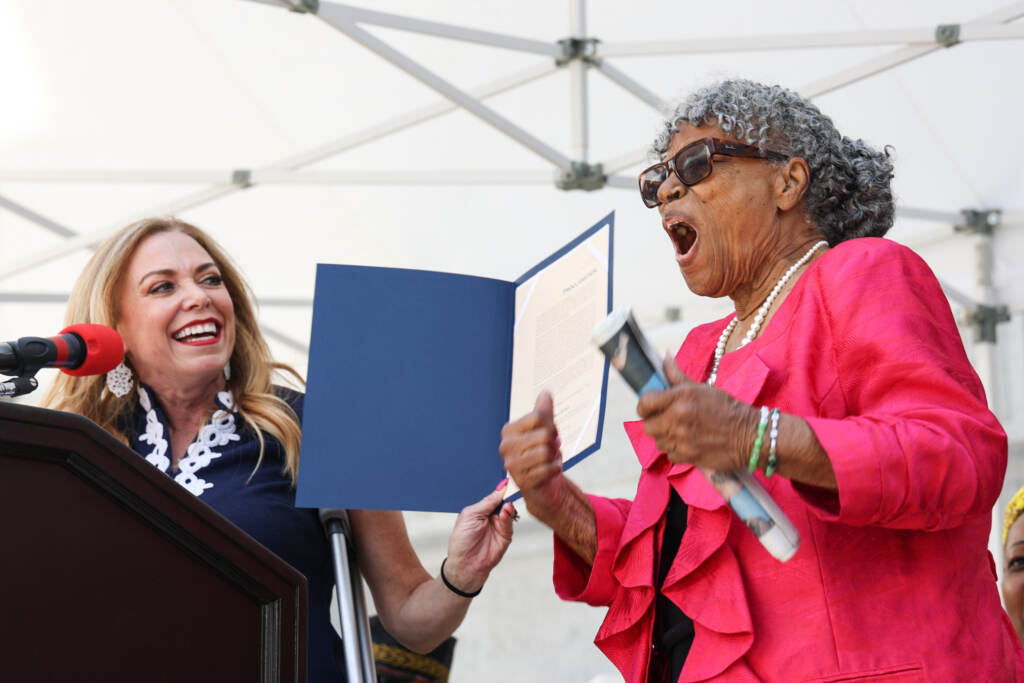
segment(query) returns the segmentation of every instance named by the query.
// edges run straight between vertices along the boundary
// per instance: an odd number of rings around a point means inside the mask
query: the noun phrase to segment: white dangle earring
[[[133,374],[122,360],[115,368],[106,374],[106,385],[109,391],[114,395],[120,398],[126,395],[131,391],[133,384]]]
[[[223,367],[223,374],[226,382],[231,379],[231,370],[230,361]]]

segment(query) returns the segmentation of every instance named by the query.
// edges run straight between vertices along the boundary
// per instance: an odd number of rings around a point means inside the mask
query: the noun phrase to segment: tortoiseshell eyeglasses
[[[667,161],[653,165],[642,172],[638,179],[641,196],[644,203],[650,209],[658,206],[662,203],[658,198],[658,189],[668,178],[670,172],[675,174],[681,183],[688,187],[696,184],[705,179],[711,174],[713,167],[713,155],[719,155],[777,160],[786,160],[787,155],[750,145],[708,137],[688,144]]]

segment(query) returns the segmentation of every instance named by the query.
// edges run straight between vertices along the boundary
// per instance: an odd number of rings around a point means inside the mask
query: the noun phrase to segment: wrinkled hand
[[[759,417],[756,409],[734,399],[725,392],[708,385],[694,382],[680,370],[671,356],[666,356],[664,368],[670,387],[663,391],[647,392],[638,402],[637,413],[643,419],[645,432],[654,438],[658,448],[666,453],[672,463],[690,463],[699,467],[721,471],[731,471],[746,465],[755,436]]]
[[[448,545],[448,559],[445,566],[445,575],[454,585],[467,592],[473,592],[482,587],[493,567],[501,560],[512,539],[514,508],[511,503],[506,503],[497,514],[490,514],[502,501],[503,487],[487,496],[480,501],[465,508],[458,515]]]
[[[548,522],[560,508],[566,494],[566,481],[562,469],[561,444],[553,417],[553,398],[547,390],[541,392],[536,401],[534,410],[518,420],[506,424],[502,430],[502,439],[499,449],[506,469],[520,489],[529,512],[543,522]]]

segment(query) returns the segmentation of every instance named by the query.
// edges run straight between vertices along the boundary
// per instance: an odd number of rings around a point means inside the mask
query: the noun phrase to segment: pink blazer
[[[993,506],[1001,487],[1007,459],[1006,436],[987,406],[982,386],[968,361],[946,299],[928,266],[910,250],[884,239],[864,238],[841,243],[808,267],[757,341],[722,358],[717,384],[739,400],[805,417],[828,454],[839,482],[837,496],[778,477],[759,479],[800,531],[802,545],[786,564],[772,558],[695,468],[669,463],[636,421],[624,424],[643,468],[634,501],[591,497],[598,526],[598,551],[592,569],[556,538],[554,573],[555,590],[564,599],[609,607],[595,642],[630,682],[644,681],[648,665],[655,600],[654,577],[671,485],[688,505],[687,530],[663,590],[695,623],[695,639],[679,681],[1013,681],[1024,672],[1024,652],[999,602],[994,562],[987,548]],[[693,329],[676,356],[680,368],[696,381],[707,380],[715,344],[729,318]]]

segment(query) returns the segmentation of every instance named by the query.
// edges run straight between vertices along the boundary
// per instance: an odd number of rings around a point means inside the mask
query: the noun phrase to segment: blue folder
[[[423,270],[318,264],[317,269],[296,505],[306,507],[385,509],[454,512],[490,493],[505,475],[498,449],[501,428],[508,418],[510,395],[516,286],[606,226],[609,231],[608,312],[612,304],[612,213],[514,282]],[[600,447],[607,382],[606,362],[595,443],[565,463],[567,468]]]

